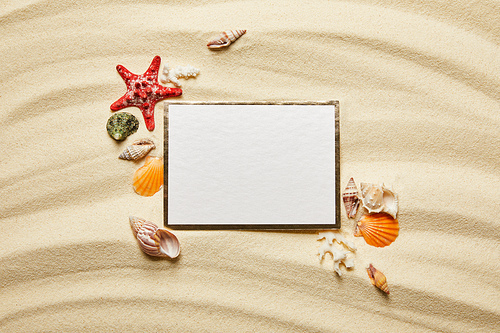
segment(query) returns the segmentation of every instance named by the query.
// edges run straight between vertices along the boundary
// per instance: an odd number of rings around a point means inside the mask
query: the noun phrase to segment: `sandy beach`
[[[0,150],[4,151],[0,163],[0,326],[0,332],[427,332],[493,332],[499,330],[500,316],[500,205],[500,4],[496,1],[389,0],[331,1],[138,1],[77,1],[5,0],[0,5],[1,72],[0,81]],[[156,155],[163,150],[163,101],[155,105],[156,130],[149,132],[138,107],[124,108],[140,121],[139,131],[122,142],[111,140],[105,129],[111,105],[127,91],[115,67],[119,63],[134,73],[143,74],[156,54],[171,67],[191,65],[201,70],[200,76],[182,81],[183,96],[170,99],[177,101],[339,101],[341,117],[341,188],[352,176],[357,182],[384,183],[398,192],[400,233],[393,245],[378,249],[353,236],[355,220],[347,218],[342,207],[342,235],[356,244],[355,267],[339,276],[333,271],[331,256],[319,262],[317,232],[174,230],[181,243],[181,254],[177,260],[151,258],[141,252],[129,226],[128,215],[140,216],[159,225],[163,224],[163,192],[144,198],[133,192],[132,175],[144,162],[129,162],[116,158],[135,138],[150,137],[157,143]],[[205,47],[208,40],[227,29],[247,29],[247,33],[224,51],[214,52]],[[391,295],[385,295],[370,284],[365,268],[372,262],[388,279]]]

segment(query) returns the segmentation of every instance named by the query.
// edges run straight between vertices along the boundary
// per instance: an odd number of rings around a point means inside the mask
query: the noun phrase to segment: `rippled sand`
[[[332,1],[177,1],[72,1],[3,0],[0,6],[1,70],[0,83],[0,149],[3,153],[0,162],[0,332],[40,331],[195,332],[249,331],[272,332],[494,332],[500,323],[500,230],[498,198],[500,194],[500,7],[497,1],[386,0]],[[131,139],[148,136],[161,142],[163,101],[156,106],[156,131],[148,133],[138,108],[126,109],[137,116],[142,126],[130,140],[119,144],[110,139],[105,130],[110,104],[123,95],[126,87],[114,67],[119,63],[135,73],[143,73],[156,54],[171,66],[191,65],[202,69],[198,78],[183,81],[183,96],[178,101],[340,100],[341,117],[342,187],[352,175],[357,182],[386,182],[400,195],[400,236],[391,246],[381,249],[370,247],[360,238],[352,238],[354,222],[343,217],[342,233],[357,244],[356,267],[337,278],[329,258],[318,263],[316,233],[213,231],[176,231],[183,249],[177,261],[151,259],[139,251],[127,221],[130,214],[162,223],[162,192],[149,199],[137,196],[131,186],[132,173],[142,164],[116,159]],[[247,28],[248,32],[226,51],[210,52],[205,42],[222,30]],[[371,286],[364,268],[371,262],[387,276],[391,293],[388,297]]]

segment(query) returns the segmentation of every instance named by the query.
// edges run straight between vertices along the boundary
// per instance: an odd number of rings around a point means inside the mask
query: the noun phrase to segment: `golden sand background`
[[[0,235],[0,332],[39,331],[146,331],[195,332],[249,331],[272,332],[494,332],[500,320],[500,229],[498,200],[500,193],[500,5],[498,1],[434,0],[283,1],[73,1],[3,0],[0,6],[0,151]],[[357,237],[356,268],[337,278],[330,259],[318,262],[316,233],[213,231],[176,231],[182,246],[179,261],[154,260],[140,253],[127,222],[131,214],[162,224],[162,192],[149,199],[135,195],[131,185],[132,172],[143,164],[117,160],[117,156],[132,139],[151,135],[156,142],[162,141],[162,102],[156,106],[156,131],[148,134],[138,108],[128,108],[141,122],[139,132],[121,144],[110,139],[105,130],[110,104],[122,95],[126,87],[114,67],[119,63],[135,73],[143,73],[156,54],[171,66],[190,65],[202,69],[198,78],[183,81],[183,101],[340,100],[341,117],[342,187],[352,175],[359,182],[386,182],[400,195],[400,236],[391,246],[378,250]],[[226,51],[210,52],[205,42],[225,29],[248,29],[247,33]],[[364,267],[371,262],[388,276],[391,293],[388,298],[370,285]],[[343,216],[342,234],[351,239],[354,223]]]

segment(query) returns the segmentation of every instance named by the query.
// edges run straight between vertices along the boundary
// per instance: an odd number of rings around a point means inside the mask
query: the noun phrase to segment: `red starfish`
[[[182,94],[181,88],[173,88],[162,86],[158,83],[158,74],[161,60],[160,56],[155,56],[147,71],[141,75],[134,74],[129,71],[122,65],[117,65],[116,69],[125,82],[127,87],[127,92],[118,100],[110,106],[111,110],[117,111],[126,107],[133,106],[139,107],[142,112],[148,131],[153,131],[155,127],[154,118],[154,109],[157,102],[166,98],[178,96]]]

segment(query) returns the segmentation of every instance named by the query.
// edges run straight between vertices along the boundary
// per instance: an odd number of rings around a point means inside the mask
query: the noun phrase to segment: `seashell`
[[[398,197],[396,193],[395,193],[391,190],[387,188],[383,187],[383,195],[384,207],[382,211],[387,213],[391,215],[394,219],[395,218],[397,217],[398,209]]]
[[[180,249],[180,244],[176,236],[168,230],[161,228],[159,228],[154,224],[141,218],[130,216],[129,219],[133,232],[137,239],[140,247],[143,252],[149,255],[153,256],[175,258],[179,255]]]
[[[138,130],[139,124],[137,118],[133,115],[129,113],[125,112],[116,113],[109,118],[107,122],[106,128],[109,135],[114,139],[118,141],[122,141],[126,139],[130,135],[134,133]]]
[[[164,166],[163,161],[163,157],[156,157],[148,156],[146,159],[145,164],[134,173],[133,179],[133,183],[134,189],[139,195],[146,196],[152,196],[162,188],[163,184],[164,176],[163,172]]]
[[[119,156],[120,159],[129,160],[138,160],[142,158],[148,154],[151,150],[155,148],[154,142],[149,139],[141,139],[134,142],[123,151]]]
[[[382,211],[384,207],[383,192],[383,185],[378,185],[366,183],[360,183],[362,199],[363,206],[367,209],[369,213],[378,213]]]
[[[399,231],[399,225],[398,220],[393,218],[390,214],[382,213],[371,214],[362,216],[358,222],[355,231],[354,236],[358,237],[363,236],[367,244],[377,247],[384,247],[390,245],[398,237]]]
[[[210,49],[218,49],[229,46],[230,44],[239,38],[244,34],[246,33],[246,30],[229,30],[221,33],[221,35],[216,39],[212,40],[208,42],[207,47]]]
[[[357,211],[359,204],[359,193],[353,178],[351,178],[348,183],[346,188],[343,193],[343,199],[346,211],[348,218],[354,218],[357,212]]]
[[[367,272],[372,284],[383,291],[388,294],[390,293],[388,287],[387,280],[384,274],[378,270],[371,264],[370,263],[368,269],[367,267]]]

